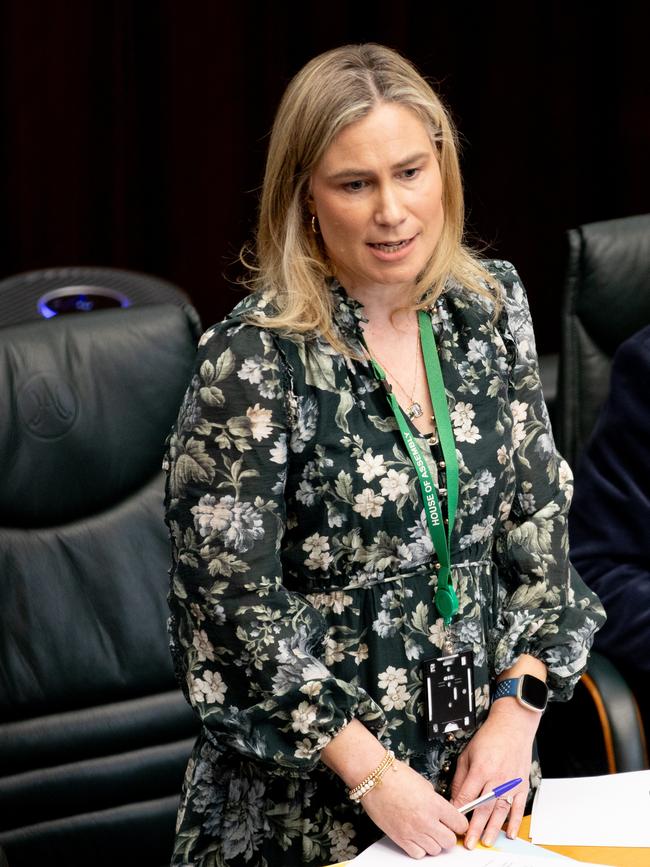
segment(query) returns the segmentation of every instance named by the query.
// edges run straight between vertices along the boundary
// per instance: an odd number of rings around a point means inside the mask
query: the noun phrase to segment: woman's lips
[[[374,243],[368,242],[367,245],[374,255],[383,261],[396,261],[405,257],[410,251],[417,236],[413,236],[399,241],[391,242],[376,242]]]

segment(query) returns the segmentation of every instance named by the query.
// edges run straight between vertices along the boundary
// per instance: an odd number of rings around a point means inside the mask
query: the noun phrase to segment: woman
[[[507,817],[507,833],[516,834],[526,801],[534,737],[548,684],[553,697],[566,699],[585,664],[594,631],[604,617],[596,599],[572,572],[567,559],[566,514],[570,498],[570,471],[555,451],[542,397],[528,309],[519,277],[508,262],[480,262],[462,245],[463,205],[454,132],[439,99],[409,63],[386,47],[369,45],[338,48],[312,60],[292,81],[280,105],[270,142],[255,251],[254,292],[202,338],[196,371],[169,444],[168,518],[174,549],[170,602],[173,651],[184,689],[204,724],[185,777],[174,865],[319,865],[352,857],[384,833],[415,858],[440,852],[464,833],[466,846],[492,841]],[[526,780],[509,798],[492,801],[465,819],[456,808],[508,779]],[[534,693],[515,697],[522,684]]]

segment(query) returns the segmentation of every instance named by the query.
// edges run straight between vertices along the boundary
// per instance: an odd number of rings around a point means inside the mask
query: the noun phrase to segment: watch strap
[[[510,679],[505,679],[499,682],[496,686],[493,697],[493,701],[505,697],[516,697],[519,680],[519,678],[508,678]]]

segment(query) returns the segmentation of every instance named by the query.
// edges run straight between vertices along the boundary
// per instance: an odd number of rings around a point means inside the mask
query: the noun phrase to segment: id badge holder
[[[429,740],[442,737],[449,733],[460,730],[469,731],[475,729],[474,678],[473,652],[469,650],[434,659],[430,658],[423,661],[423,679],[425,706],[426,735]]]

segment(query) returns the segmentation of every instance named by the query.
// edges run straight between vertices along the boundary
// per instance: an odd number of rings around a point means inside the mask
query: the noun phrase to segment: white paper
[[[534,801],[530,832],[533,843],[555,845],[627,847],[650,847],[650,770],[600,776],[562,779],[543,779]]]
[[[400,848],[386,837],[371,846],[353,860],[348,863],[347,867],[412,867],[416,864],[431,867],[494,867],[544,867],[548,858],[571,864],[578,864],[573,859],[536,847],[522,840],[509,841],[501,832],[493,849],[477,848],[470,851],[459,845],[436,856],[428,856],[414,861]],[[595,867],[604,867],[604,865],[595,865]]]

